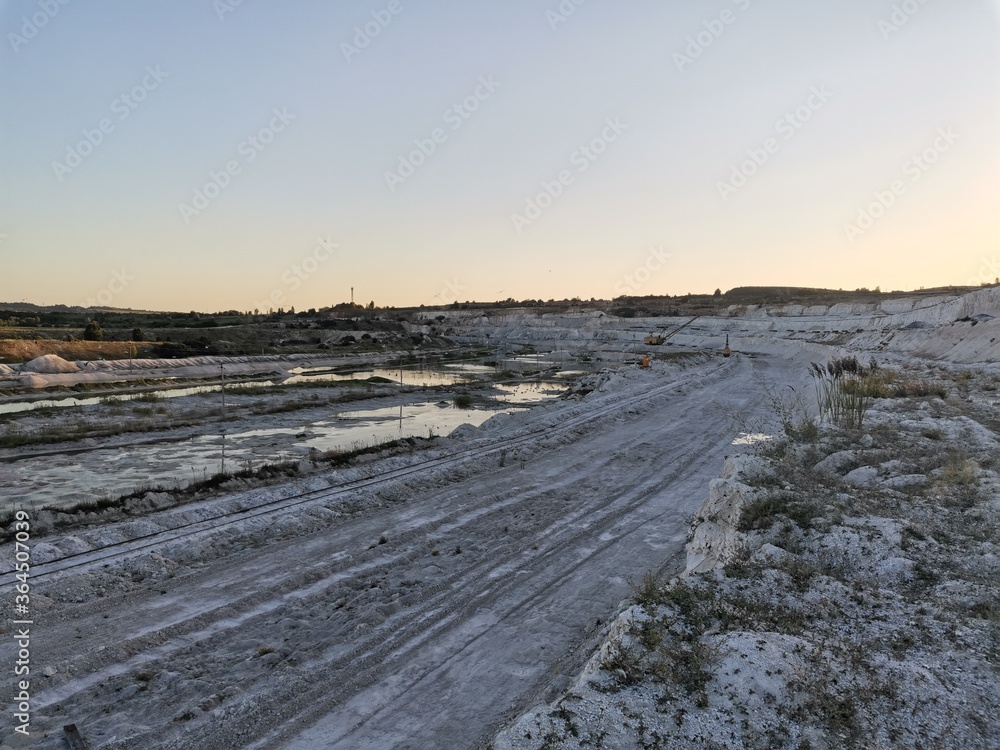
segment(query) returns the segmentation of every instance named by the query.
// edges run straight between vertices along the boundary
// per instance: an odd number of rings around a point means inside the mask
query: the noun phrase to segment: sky
[[[989,282],[1000,275],[1000,8],[998,0],[841,0],[835,3],[764,0],[358,0],[349,2],[238,0],[0,0],[0,301],[204,311],[323,307],[352,299],[381,306],[434,305],[459,301],[701,293],[747,285],[900,289]]]

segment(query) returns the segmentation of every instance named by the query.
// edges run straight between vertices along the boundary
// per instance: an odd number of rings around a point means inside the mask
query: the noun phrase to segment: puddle
[[[324,433],[305,439],[302,445],[322,451],[345,449],[359,443],[364,445],[412,436],[428,437],[431,432],[439,436],[446,435],[464,422],[478,426],[499,412],[495,411],[460,409],[446,402],[437,402],[353,412],[341,412],[333,420],[313,423],[312,428]]]
[[[568,387],[562,383],[537,383],[522,383],[511,385],[497,385],[493,387],[502,392],[497,399],[507,403],[518,404],[540,403],[568,391]]]
[[[124,404],[129,403],[141,404],[147,401],[153,403],[159,400],[208,393],[215,393],[221,390],[221,385],[206,385],[149,391],[114,396],[86,397],[69,397],[57,399],[46,399],[23,402],[0,404],[0,414],[25,412],[37,409],[91,406],[116,400]],[[244,388],[266,387],[280,385],[273,381],[254,381],[250,382],[226,383],[226,392],[234,391]]]
[[[400,384],[401,372],[403,386],[420,387],[449,386],[470,381],[479,370],[469,369],[467,374],[444,372],[428,369],[420,370],[380,368],[349,373],[336,373],[327,368],[295,368],[291,377],[279,380],[227,383],[225,387],[227,391],[243,388],[279,387],[296,383],[357,381],[377,377]],[[155,400],[181,397],[221,391],[221,384],[146,391],[115,396],[71,397],[16,402],[0,404],[0,414],[20,413],[37,409],[93,406],[114,398],[124,402],[142,402],[143,398]],[[484,366],[484,372],[494,369]],[[479,367],[472,365],[464,365],[468,368]]]
[[[458,370],[473,373],[491,373],[496,371],[495,367],[487,365],[469,364],[448,364],[444,367],[450,370]]]
[[[299,374],[282,381],[282,385],[295,383],[312,382],[358,380],[366,380],[373,377],[383,378],[392,382],[406,386],[430,387],[435,386],[450,386],[470,380],[470,375],[451,372],[443,372],[431,369],[417,370],[402,368],[377,368],[350,373],[320,372],[313,374]]]
[[[461,423],[481,424],[498,411],[458,408],[450,401],[429,402],[358,411],[329,411],[329,416],[315,421],[298,421],[292,412],[279,418],[252,418],[223,436],[217,433],[187,440],[109,448],[32,458],[0,464],[0,511],[14,506],[63,507],[131,492],[142,486],[182,487],[209,478],[223,470],[223,442],[225,447],[225,470],[231,472],[281,461],[303,459],[311,451],[345,450],[401,438],[446,435]],[[327,367],[300,367],[286,379],[225,384],[226,392],[244,388],[265,388],[307,382],[362,380],[377,377],[398,384],[411,387],[451,386],[476,381],[479,375],[496,371],[494,366],[465,363],[452,363],[419,368],[375,368],[346,373]],[[566,391],[567,383],[554,380],[496,386],[498,406],[539,404]],[[41,408],[65,408],[93,406],[109,400],[108,396],[69,397],[0,404],[0,414]],[[115,396],[124,404],[220,392],[219,383]]]
[[[386,367],[347,372],[327,366],[307,366],[291,369],[287,378],[270,380],[226,383],[225,387],[227,391],[243,388],[264,388],[307,383],[354,381],[382,378],[393,383],[411,387],[451,386],[475,381],[477,376],[496,372],[498,368],[488,365],[465,363],[443,363],[422,366]],[[175,398],[221,391],[221,384],[207,384],[199,386],[169,388],[124,394],[117,396],[71,396],[5,403],[0,403],[0,414],[8,414],[26,412],[36,409],[63,408],[94,406],[113,398],[126,402]],[[559,367],[565,360],[564,352],[551,352],[546,354],[521,356],[501,360],[500,369],[519,371]],[[551,377],[568,377],[583,374],[588,370],[574,369],[551,374]]]
[[[0,414],[15,413],[48,408],[63,408],[96,405],[111,399],[116,399],[124,403],[132,402],[137,403],[143,402],[143,398],[155,400],[180,397],[220,391],[222,386],[202,386],[152,391],[118,396],[86,397],[69,397],[57,399],[48,399],[0,404]],[[235,383],[226,385],[226,390],[248,387],[274,385],[270,382],[255,382],[253,383]]]
[[[451,402],[426,402],[415,404],[366,410],[332,412],[328,418],[294,425],[200,436],[181,442],[99,449],[80,454],[49,456],[0,464],[1,511],[16,506],[63,507],[108,496],[127,494],[141,486],[182,487],[208,478],[223,470],[223,444],[225,452],[225,470],[232,472],[273,462],[303,459],[312,448],[320,451],[344,450],[407,437],[427,437],[431,431],[442,437],[464,422],[479,425],[499,412],[456,408]],[[527,403],[533,389],[538,399],[545,400],[538,383],[511,397],[511,403]]]

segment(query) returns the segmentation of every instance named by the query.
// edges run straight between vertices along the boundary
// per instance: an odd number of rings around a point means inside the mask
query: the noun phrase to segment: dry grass
[[[54,354],[68,360],[128,359],[131,345],[132,356],[141,358],[149,356],[153,344],[146,342],[120,342],[66,341],[42,339],[32,340],[0,339],[0,361],[7,363],[20,363],[29,361],[43,355]]]
[[[958,487],[973,486],[977,483],[979,475],[979,466],[976,461],[960,453],[956,452],[949,455],[939,478],[939,483],[946,487]]]

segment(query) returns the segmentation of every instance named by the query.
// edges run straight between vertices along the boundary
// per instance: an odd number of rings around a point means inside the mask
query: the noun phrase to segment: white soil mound
[[[21,370],[25,372],[44,374],[59,374],[74,373],[79,371],[79,367],[75,363],[65,360],[57,355],[50,354],[41,356],[22,365]]]

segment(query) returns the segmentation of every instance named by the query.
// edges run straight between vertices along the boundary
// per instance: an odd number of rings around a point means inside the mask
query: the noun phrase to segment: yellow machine
[[[643,355],[640,365],[643,368],[650,368],[650,360],[648,355]]]
[[[730,357],[732,353],[729,344],[729,336],[727,333],[726,340],[726,344],[722,352],[722,357]]]

